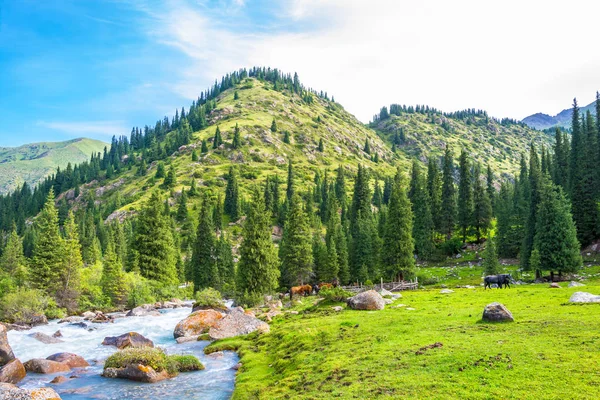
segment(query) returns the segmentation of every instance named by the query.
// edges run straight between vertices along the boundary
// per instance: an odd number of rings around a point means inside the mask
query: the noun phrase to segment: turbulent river
[[[29,388],[49,386],[55,389],[64,400],[75,399],[218,399],[230,399],[234,388],[235,371],[231,368],[238,362],[237,354],[230,352],[209,356],[204,355],[203,349],[209,343],[205,341],[177,344],[173,337],[173,331],[177,323],[189,315],[191,308],[186,307],[172,310],[161,310],[161,316],[128,317],[116,319],[114,323],[88,324],[96,330],[88,331],[87,329],[53,321],[49,325],[41,326],[24,332],[12,331],[8,332],[9,342],[17,358],[24,362],[33,358],[45,358],[57,352],[69,352],[77,354],[86,359],[92,366],[85,369],[76,369],[70,372],[51,375],[29,374],[18,386]],[[117,379],[101,378],[104,360],[116,351],[115,347],[101,345],[105,336],[117,336],[131,331],[135,331],[152,340],[156,346],[164,348],[168,354],[191,354],[197,356],[206,367],[203,371],[183,373],[174,378],[153,384],[146,384]],[[32,332],[40,332],[50,335],[60,329],[64,343],[44,344],[29,336]],[[48,384],[56,375],[72,376],[77,374],[78,378],[56,385]]]

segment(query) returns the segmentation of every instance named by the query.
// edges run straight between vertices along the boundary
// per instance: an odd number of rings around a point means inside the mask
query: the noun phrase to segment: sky
[[[538,111],[553,115],[570,106],[575,96],[581,104],[590,104],[600,86],[600,53],[594,49],[600,3],[592,0],[553,1],[511,0],[488,2],[477,0],[213,0],[0,0],[0,147],[39,141],[54,141],[85,137],[109,141],[113,135],[129,135],[132,126],[154,125],[155,121],[188,104],[216,79],[241,67],[268,66],[292,73],[297,72],[304,85],[327,92],[364,123],[383,106],[392,103],[429,105],[445,111],[473,108],[484,109],[494,116],[521,119]]]

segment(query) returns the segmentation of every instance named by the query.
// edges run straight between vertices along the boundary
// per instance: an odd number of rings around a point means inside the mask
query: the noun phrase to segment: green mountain
[[[57,167],[65,168],[68,163],[77,164],[89,160],[92,153],[102,152],[107,143],[95,140],[82,138],[61,142],[45,142],[28,144],[17,147],[0,147],[0,194],[9,192],[20,186],[25,182],[31,185],[35,185],[42,181],[48,175],[55,172]]]

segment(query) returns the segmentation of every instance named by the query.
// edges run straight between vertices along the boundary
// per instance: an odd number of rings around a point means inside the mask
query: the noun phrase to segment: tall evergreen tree
[[[288,204],[290,203],[294,193],[294,176],[293,167],[291,159],[290,159],[288,163],[287,187],[286,190],[286,201]]]
[[[219,239],[216,245],[216,263],[219,275],[219,279],[221,283],[221,290],[230,291],[232,290],[235,284],[235,266],[233,256],[231,243],[222,231]]]
[[[13,229],[8,238],[7,243],[0,257],[0,277],[4,273],[12,278],[17,286],[23,286],[27,277],[26,261],[24,255],[23,244],[16,231],[16,229]]]
[[[494,175],[490,165],[488,163],[487,167],[486,176],[486,182],[487,186],[486,190],[492,209],[492,215],[494,214],[496,197],[496,190],[494,184]]]
[[[411,186],[413,188],[412,211],[414,216],[413,231],[413,236],[415,244],[415,251],[421,259],[426,259],[431,258],[435,251],[434,236],[434,225],[431,213],[430,204],[430,199],[428,193],[426,180],[418,166],[415,172],[413,172]]]
[[[528,185],[529,191],[529,200],[527,214],[524,227],[524,235],[523,244],[521,248],[521,266],[526,269],[529,269],[529,259],[534,246],[534,240],[536,232],[536,224],[537,210],[540,199],[540,181],[542,176],[541,172],[539,159],[533,143],[530,148],[530,153],[528,177],[529,179]]]
[[[446,147],[443,164],[443,172],[441,198],[440,221],[440,230],[445,236],[448,241],[452,236],[456,222],[456,216],[457,212],[456,205],[456,192],[454,184],[453,171],[454,169],[452,151],[449,147]]]
[[[189,214],[187,207],[187,195],[185,189],[183,189],[181,194],[177,201],[178,206],[177,209],[176,217],[177,221],[182,222],[186,220],[188,218]]]
[[[217,126],[213,140],[213,149],[218,149],[221,144],[223,144],[222,136],[220,130],[219,126],[217,124]]]
[[[459,176],[458,199],[458,224],[461,230],[463,243],[466,241],[467,232],[472,221],[473,207],[473,178],[471,174],[471,166],[464,148],[461,152],[459,160]]]
[[[307,216],[302,206],[302,202],[298,194],[294,194],[291,202],[284,228],[279,254],[281,261],[281,280],[284,287],[307,283],[313,271],[313,256],[311,246],[312,236]]]
[[[110,298],[112,306],[117,307],[125,306],[127,293],[127,288],[124,274],[122,269],[122,265],[118,258],[117,254],[115,251],[113,241],[109,242],[102,266],[103,266],[100,284],[104,294]]]
[[[481,179],[481,167],[479,164],[475,170],[474,178],[473,201],[472,226],[474,227],[478,243],[480,241],[482,234],[486,234],[491,225],[492,217],[492,207],[490,199]]]
[[[219,193],[215,204],[213,208],[212,219],[215,230],[216,229],[222,232],[223,228],[223,220],[224,208],[223,199],[222,201],[221,193]]]
[[[241,143],[240,132],[237,122],[236,125],[234,129],[234,133],[232,143],[232,148],[234,149],[238,149],[241,147]]]
[[[205,198],[200,213],[196,236],[196,241],[193,250],[191,263],[193,272],[194,290],[196,292],[202,289],[210,287],[220,287],[221,284],[218,269],[215,260],[215,235],[210,212],[210,206]]]
[[[274,133],[278,131],[277,124],[275,118],[273,118],[271,126],[271,131]]]
[[[80,241],[74,214],[69,212],[64,228],[65,235],[64,242],[64,253],[60,277],[61,286],[56,296],[57,300],[59,306],[64,307],[70,312],[77,310],[77,299],[79,295],[80,279],[80,275],[83,264]]]
[[[402,184],[400,171],[398,171],[392,188],[392,192],[388,209],[387,222],[383,240],[382,258],[387,277],[404,279],[413,275],[415,266],[415,261],[413,255],[414,247],[414,243],[412,235],[413,223],[413,217],[410,203],[406,194],[406,189]]]
[[[236,221],[240,218],[241,214],[240,201],[237,171],[233,166],[231,166],[227,177],[227,183],[225,195],[224,212],[230,217],[232,221]]]
[[[441,232],[442,201],[442,183],[441,176],[438,165],[431,157],[428,162],[427,181],[427,186],[429,197],[432,218],[434,222],[434,227],[436,231]]]
[[[499,273],[500,269],[496,247],[495,239],[489,238],[486,243],[486,247],[483,255],[484,259],[483,263],[484,271],[485,275],[495,275]]]

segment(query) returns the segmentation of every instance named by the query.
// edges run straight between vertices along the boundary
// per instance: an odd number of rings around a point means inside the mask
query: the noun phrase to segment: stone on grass
[[[383,297],[391,297],[393,295],[392,292],[389,291],[383,288],[378,291],[378,293]]]
[[[22,380],[26,375],[25,369],[23,365],[19,359],[13,359],[2,367],[0,367],[0,383],[7,383],[16,384]]]
[[[23,364],[27,372],[30,372],[44,374],[52,374],[62,372],[67,372],[71,370],[71,369],[68,365],[63,363],[40,358],[36,358],[28,361]]]
[[[454,293],[454,291],[450,289],[443,289],[439,292],[442,294],[449,294]]]
[[[136,332],[130,332],[128,333],[114,337],[105,337],[102,343],[104,345],[115,346],[119,349],[129,348],[133,348],[154,347],[153,342],[140,334]]]
[[[223,318],[223,314],[221,312],[210,309],[195,311],[186,318],[178,323],[175,328],[173,334],[175,339],[187,337],[196,339],[200,335],[207,332],[211,327],[215,326],[217,322]]]
[[[576,292],[574,293],[573,293],[569,300],[569,302],[574,303],[600,303],[600,296],[598,295],[594,295],[590,293],[586,292]]]
[[[39,332],[35,332],[28,335],[29,336],[45,344],[53,344],[62,343],[63,341],[55,337],[47,335],[43,333]]]
[[[208,333],[211,339],[220,339],[238,336],[248,334],[257,331],[261,333],[268,333],[270,330],[269,325],[253,316],[246,314],[242,307],[236,307],[228,314],[217,322],[215,326],[211,327]]]
[[[47,357],[47,361],[48,360],[59,362],[67,365],[71,368],[81,368],[88,367],[89,363],[82,357],[76,354],[67,352],[60,352],[62,353],[57,353]]]
[[[7,334],[7,330],[4,325],[0,324],[0,367],[11,361],[15,359],[13,351],[8,342]]]
[[[561,288],[559,284],[555,282],[554,282],[552,283],[551,283],[549,287],[552,288]]]
[[[585,285],[579,282],[573,281],[571,281],[568,285],[569,288],[574,287],[581,287],[585,286]]]
[[[510,322],[514,321],[513,315],[511,313],[503,304],[497,302],[493,302],[493,303],[486,305],[483,312],[482,319],[483,321],[492,322]]]
[[[380,310],[384,309],[385,305],[384,300],[381,295],[374,290],[370,290],[358,294],[348,299],[347,303],[350,308],[357,310]]]
[[[391,297],[394,300],[396,300],[403,297],[402,296],[400,293],[393,293]]]
[[[393,300],[391,299],[385,298],[383,299],[385,304],[388,305],[393,303]]]
[[[337,312],[341,312],[343,309],[343,307],[341,306],[336,306],[332,307],[332,310]]]

